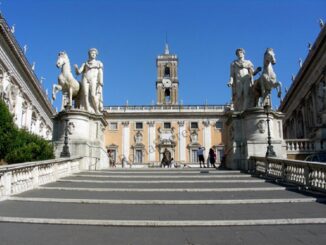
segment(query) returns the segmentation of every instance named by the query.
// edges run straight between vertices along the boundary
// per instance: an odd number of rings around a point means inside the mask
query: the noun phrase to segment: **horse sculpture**
[[[270,103],[270,101],[268,101],[270,93],[273,88],[276,88],[278,93],[277,95],[280,99],[281,97],[281,90],[282,86],[281,82],[276,80],[276,75],[273,69],[273,65],[277,64],[276,63],[275,54],[272,48],[267,48],[267,49],[264,55],[264,63],[263,70],[261,75],[258,79],[254,81],[255,103],[256,107],[258,104],[262,105],[266,103]],[[261,99],[260,103],[259,99]]]
[[[80,85],[78,81],[74,78],[71,71],[70,62],[68,56],[65,52],[59,52],[58,57],[56,64],[57,67],[61,69],[61,73],[58,77],[58,84],[54,84],[52,90],[52,97],[54,101],[56,99],[56,95],[58,91],[62,91],[63,95],[63,100],[62,106],[64,107],[69,106],[67,107],[72,107],[72,102],[74,98],[75,102],[75,107],[79,107],[79,98]],[[66,98],[69,101],[65,101]]]

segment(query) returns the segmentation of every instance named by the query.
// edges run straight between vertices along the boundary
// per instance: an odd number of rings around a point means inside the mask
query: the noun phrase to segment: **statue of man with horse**
[[[254,80],[254,76],[259,73],[263,68],[259,67],[255,70],[253,65],[250,60],[245,60],[244,57],[245,53],[244,49],[240,48],[236,50],[237,59],[231,63],[230,75],[230,79],[227,85],[232,88],[232,100],[235,111],[243,111],[249,108],[253,107],[262,106],[270,102],[270,95],[272,88],[277,88],[278,93],[278,97],[281,97],[281,83],[276,80],[276,76],[272,66],[276,63],[275,55],[273,49],[269,48],[266,51],[264,55],[263,72],[257,80]]]
[[[88,112],[95,113],[100,113],[103,109],[103,65],[101,61],[96,60],[98,53],[97,49],[93,48],[88,51],[89,58],[88,61],[82,64],[79,69],[77,65],[74,66],[77,75],[82,74],[82,80],[80,84],[74,77],[71,70],[70,62],[68,56],[65,52],[59,52],[57,63],[57,67],[61,69],[61,73],[58,77],[58,84],[53,84],[52,97],[55,101],[57,92],[62,91],[63,95],[62,100],[62,108],[69,108],[73,107],[77,108],[84,109]],[[73,106],[73,101],[76,103]]]

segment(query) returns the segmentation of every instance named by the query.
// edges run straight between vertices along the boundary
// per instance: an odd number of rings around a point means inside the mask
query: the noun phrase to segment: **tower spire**
[[[169,49],[167,37],[167,32],[166,34],[165,43],[165,47],[164,54],[167,55],[169,54]]]

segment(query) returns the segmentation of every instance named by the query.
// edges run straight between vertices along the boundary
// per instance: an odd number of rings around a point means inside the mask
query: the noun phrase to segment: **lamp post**
[[[68,128],[68,124],[69,120],[67,119],[65,119],[65,129],[64,144],[63,149],[60,155],[60,157],[70,157],[70,154],[68,142],[68,133],[69,129]]]
[[[264,110],[266,114],[267,118],[267,124],[268,136],[267,140],[268,138],[268,144],[266,153],[265,157],[276,157],[276,153],[274,152],[273,147],[271,143],[271,139],[270,126],[270,121],[269,116],[271,107],[267,102],[264,106]]]

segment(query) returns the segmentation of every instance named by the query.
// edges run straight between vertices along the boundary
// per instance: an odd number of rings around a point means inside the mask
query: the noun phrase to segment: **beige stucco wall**
[[[149,146],[148,137],[149,139],[148,130],[149,126],[147,123],[147,119],[145,120],[140,118],[139,120],[135,119],[129,121],[130,133],[129,141],[130,149],[130,155],[134,154],[134,150],[132,146],[135,145],[135,136],[138,130],[142,133],[143,137],[142,143],[144,144],[143,160],[144,164],[149,162]],[[204,145],[203,138],[204,126],[202,122],[204,120],[188,118],[190,119],[181,119],[185,121],[184,127],[186,131],[181,137],[185,137],[185,154],[186,162],[190,162],[190,155],[189,144],[191,144],[190,136],[192,131],[194,130],[190,130],[191,122],[198,122],[199,129],[197,130],[198,136],[198,142],[200,145]],[[120,156],[122,153],[122,127],[123,129],[122,121],[128,121],[124,119],[120,121],[116,120],[112,122],[118,122],[118,130],[109,130],[109,124],[105,131],[105,145],[108,146],[114,144],[118,146],[118,150],[117,155]],[[179,161],[180,152],[179,151],[179,137],[178,139],[179,128],[178,119],[165,119],[164,118],[160,119],[150,120],[155,122],[155,128],[156,132],[155,143],[156,145],[158,143],[159,133],[158,129],[164,127],[164,122],[171,122],[171,127],[174,127],[174,133],[176,142],[175,153],[174,157],[176,161]],[[211,135],[211,145],[223,145],[222,136],[222,129],[215,129],[215,124],[210,125]],[[143,130],[136,129],[136,122],[143,122]],[[155,161],[158,162],[160,161],[160,156],[157,148],[156,147],[155,157]],[[120,161],[119,156],[118,158],[118,163]],[[112,120],[108,120],[109,123]],[[206,149],[207,151],[210,149]]]

